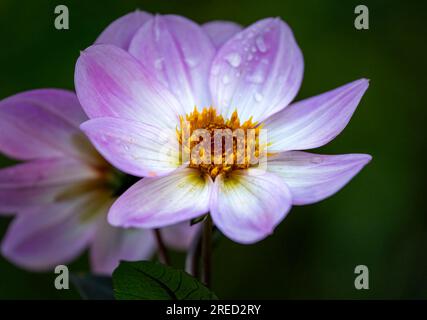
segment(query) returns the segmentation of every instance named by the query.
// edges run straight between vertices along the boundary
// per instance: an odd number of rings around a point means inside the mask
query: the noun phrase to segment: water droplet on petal
[[[267,47],[263,36],[258,36],[255,41],[257,47],[259,51],[263,53],[267,52]]]
[[[156,59],[154,63],[155,69],[160,70],[164,69],[163,68],[163,58],[158,58],[160,59]]]
[[[191,68],[193,68],[197,66],[199,62],[197,59],[190,58],[186,58],[185,61],[187,65]]]
[[[224,75],[222,79],[223,84],[226,85],[230,83],[230,78],[226,75]]]
[[[256,102],[261,102],[263,99],[263,95],[261,93],[257,92],[254,94],[254,98]]]
[[[314,157],[311,159],[311,163],[315,164],[319,164],[323,162],[323,159],[320,157]]]
[[[251,61],[253,59],[253,55],[251,54],[250,53],[247,57],[247,61]]]
[[[235,68],[239,67],[239,66],[241,62],[241,56],[237,53],[229,53],[225,58],[228,63],[233,67]]]

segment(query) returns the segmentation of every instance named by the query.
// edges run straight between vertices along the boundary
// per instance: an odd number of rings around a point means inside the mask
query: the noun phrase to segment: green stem
[[[154,232],[157,243],[159,260],[164,264],[166,265],[170,265],[170,261],[167,250],[166,246],[165,246],[162,238],[160,229],[154,229]]]
[[[193,276],[198,279],[199,277],[199,269],[200,265],[199,264],[201,252],[202,242],[202,234],[203,228],[200,228],[195,235],[189,248],[188,251],[186,258],[186,271]],[[196,227],[198,226],[194,226],[192,227]]]
[[[210,215],[208,215],[204,223],[204,228],[202,238],[202,248],[203,270],[203,281],[209,289],[211,287],[212,275],[212,230],[213,226],[212,221]]]

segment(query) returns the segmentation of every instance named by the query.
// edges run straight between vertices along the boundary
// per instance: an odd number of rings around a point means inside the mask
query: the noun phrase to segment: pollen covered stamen
[[[199,169],[201,173],[208,174],[214,179],[218,175],[223,173],[227,174],[234,170],[246,169],[252,166],[258,159],[260,152],[260,146],[259,139],[261,126],[251,119],[241,123],[236,110],[229,119],[224,119],[222,115],[218,115],[214,107],[204,108],[200,113],[196,107],[192,112],[184,116],[180,116],[180,123],[176,130],[178,140],[181,147],[181,157],[182,163],[185,162],[185,155],[189,155],[188,161],[189,167]]]

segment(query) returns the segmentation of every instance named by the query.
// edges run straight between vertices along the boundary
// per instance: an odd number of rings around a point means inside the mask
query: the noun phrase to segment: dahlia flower
[[[126,42],[126,48],[99,43],[88,48],[82,52],[76,65],[75,84],[79,100],[90,119],[81,126],[98,151],[117,168],[135,176],[144,177],[125,192],[111,207],[108,218],[112,225],[125,227],[158,228],[185,221],[209,213],[215,225],[229,238],[240,243],[254,243],[268,236],[285,217],[293,205],[303,205],[318,202],[337,192],[370,161],[371,157],[365,154],[321,155],[299,151],[320,147],[334,139],[346,126],[368,86],[368,80],[361,79],[308,99],[291,104],[298,91],[303,77],[303,57],[289,26],[278,18],[263,19],[242,30],[233,24],[217,22],[201,26],[183,17],[172,15],[149,17]],[[267,169],[262,170],[245,156],[242,163],[200,163],[192,159],[183,162],[183,153],[186,147],[192,153],[198,145],[191,143],[185,147],[180,134],[186,132],[191,135],[199,129],[211,132],[215,130],[267,130],[268,142],[262,149],[267,155]],[[197,149],[197,153],[214,157],[214,150]],[[232,159],[239,157],[234,146],[231,150]]]

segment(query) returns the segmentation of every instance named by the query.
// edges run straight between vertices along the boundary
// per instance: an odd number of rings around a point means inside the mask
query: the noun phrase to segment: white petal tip
[[[363,79],[360,79],[356,81],[355,82],[357,86],[360,86],[364,89],[362,90],[366,90],[369,86],[370,82],[370,79],[365,78],[361,78]]]
[[[369,163],[372,159],[372,156],[368,154],[358,154],[357,156],[359,157],[355,158],[355,162],[365,165]]]
[[[109,224],[115,227],[125,227],[123,222],[113,209],[114,208],[114,204],[113,206],[110,210],[107,217],[107,220]]]

